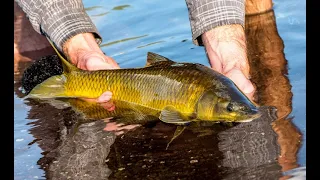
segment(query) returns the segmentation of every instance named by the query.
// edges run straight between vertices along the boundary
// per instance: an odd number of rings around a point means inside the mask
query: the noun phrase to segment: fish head
[[[205,92],[199,100],[197,106],[197,120],[213,121],[222,122],[220,121],[229,122],[249,122],[261,116],[259,109],[256,105],[249,100],[246,96],[242,94],[237,94],[241,97],[236,97],[228,95],[217,92],[211,90],[206,92]]]

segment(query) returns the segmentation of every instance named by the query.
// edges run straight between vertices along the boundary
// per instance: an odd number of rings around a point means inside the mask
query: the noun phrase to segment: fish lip
[[[241,120],[235,122],[250,122],[261,117],[262,116],[261,112],[257,109],[255,109],[254,112],[251,111],[248,118]]]
[[[256,118],[251,118],[247,119],[238,121],[235,122],[250,122],[254,120]]]

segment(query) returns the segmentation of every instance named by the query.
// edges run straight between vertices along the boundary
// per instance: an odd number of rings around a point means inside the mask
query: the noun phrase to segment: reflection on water
[[[292,118],[288,117],[292,110],[292,97],[291,86],[288,77],[287,61],[284,54],[284,44],[277,31],[274,13],[275,12],[271,11],[266,13],[258,15],[246,17],[246,31],[248,46],[248,56],[250,64],[252,81],[256,84],[257,91],[257,102],[261,105],[271,105],[276,106],[278,110],[277,114],[279,118],[272,124],[274,131],[279,135],[278,142],[281,148],[281,153],[278,161],[281,166],[283,171],[298,167],[297,160],[297,153],[299,149],[301,140],[301,135],[297,128],[292,123]]]
[[[25,104],[30,108],[27,118],[32,126],[28,131],[35,139],[28,144],[37,144],[43,151],[41,158],[34,161],[44,170],[47,179],[139,179],[192,179],[196,178],[225,179],[274,179],[294,177],[298,176],[305,180],[305,169],[298,169],[297,154],[301,145],[301,134],[292,122],[292,97],[291,86],[288,76],[287,61],[284,54],[284,44],[278,33],[273,10],[263,14],[246,17],[246,32],[248,44],[248,52],[251,69],[251,77],[257,88],[256,101],[261,105],[269,105],[276,106],[278,110],[275,115],[270,109],[265,109],[262,117],[249,123],[229,124],[197,124],[188,127],[176,140],[172,142],[168,150],[164,150],[175,132],[176,126],[157,121],[150,123],[145,123],[141,126],[131,130],[125,130],[124,134],[116,136],[114,132],[105,131],[112,121],[105,117],[116,117],[116,115],[95,104],[87,104],[81,101],[69,101],[69,106],[60,106],[54,103],[40,102],[33,100],[25,100]],[[18,62],[15,72],[15,92],[19,97],[24,98],[21,90],[21,73],[28,67],[33,67],[24,78],[29,86],[25,86],[27,92],[38,83],[53,75],[61,73],[60,63],[55,58],[49,59],[47,58],[32,66],[27,62]],[[136,119],[140,115],[125,108],[127,116],[114,118],[120,122],[128,122],[128,119]],[[100,46],[108,46],[148,36],[144,35],[110,42]],[[100,6],[95,6],[85,9],[90,10],[100,8]],[[162,42],[155,41],[139,48]],[[191,43],[185,39],[182,44]]]
[[[101,6],[93,6],[85,8],[85,11],[88,12],[93,11],[99,9],[106,9],[105,7]],[[123,10],[131,6],[129,5],[119,5],[121,6],[116,6],[111,9],[111,10],[120,11],[118,10]],[[100,17],[105,15],[109,13],[110,12],[102,12],[104,13],[94,14],[90,16],[92,17]]]
[[[113,10],[122,10],[126,8],[130,7],[130,5],[120,5],[122,6],[117,6],[112,9]]]
[[[156,41],[158,42],[153,42],[142,46],[138,46],[137,48],[141,48],[146,47],[152,45],[161,43],[166,41]]]
[[[175,126],[163,123],[159,121],[139,127],[115,138],[115,134],[103,130],[108,124],[100,119],[111,114],[106,110],[101,114],[102,108],[93,107],[95,103],[89,103],[79,100],[63,100],[72,106],[61,109],[51,106],[55,103],[45,103],[30,99],[25,102],[33,108],[29,111],[28,119],[38,119],[32,124],[36,125],[29,130],[44,152],[38,163],[45,171],[47,179],[57,179],[87,177],[84,179],[102,179],[108,177],[108,179],[133,179],[145,177],[152,178],[190,178],[195,177],[199,178],[230,179],[238,178],[248,179],[253,177],[267,179],[281,176],[281,168],[278,163],[279,147],[277,143],[277,135],[272,129],[271,123],[276,119],[274,112],[269,109],[263,109],[263,117],[249,123],[229,124],[210,124],[206,123],[190,125],[170,146],[168,150],[165,149],[175,130]],[[92,110],[96,110],[98,115],[92,114]],[[44,116],[42,112],[48,112]],[[82,115],[87,116],[85,120]]]
[[[85,11],[89,12],[87,11],[92,11],[96,9],[103,8],[105,7],[102,6],[93,6],[85,8]]]
[[[110,12],[106,12],[104,13],[97,14],[95,15],[91,15],[94,17],[104,16],[105,15],[109,13]]]
[[[148,36],[147,33],[146,35],[138,36],[129,38],[125,38],[120,40],[118,40],[111,42],[103,44],[100,45],[100,47],[110,46],[111,45],[124,42],[137,39],[142,38]]]

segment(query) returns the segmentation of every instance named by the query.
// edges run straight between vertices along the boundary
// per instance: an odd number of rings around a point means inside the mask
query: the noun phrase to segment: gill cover
[[[206,120],[210,120],[214,118],[215,111],[215,107],[214,107],[218,99],[217,98],[217,97],[212,90],[209,90],[204,93],[203,94],[198,101],[196,108],[197,114],[197,119]]]

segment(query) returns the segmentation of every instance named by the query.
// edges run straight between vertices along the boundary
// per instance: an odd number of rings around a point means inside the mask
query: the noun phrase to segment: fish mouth
[[[247,118],[242,119],[235,122],[250,122],[260,117],[261,117],[262,114],[261,113],[258,109],[254,109],[249,113],[251,114],[247,114]]]

